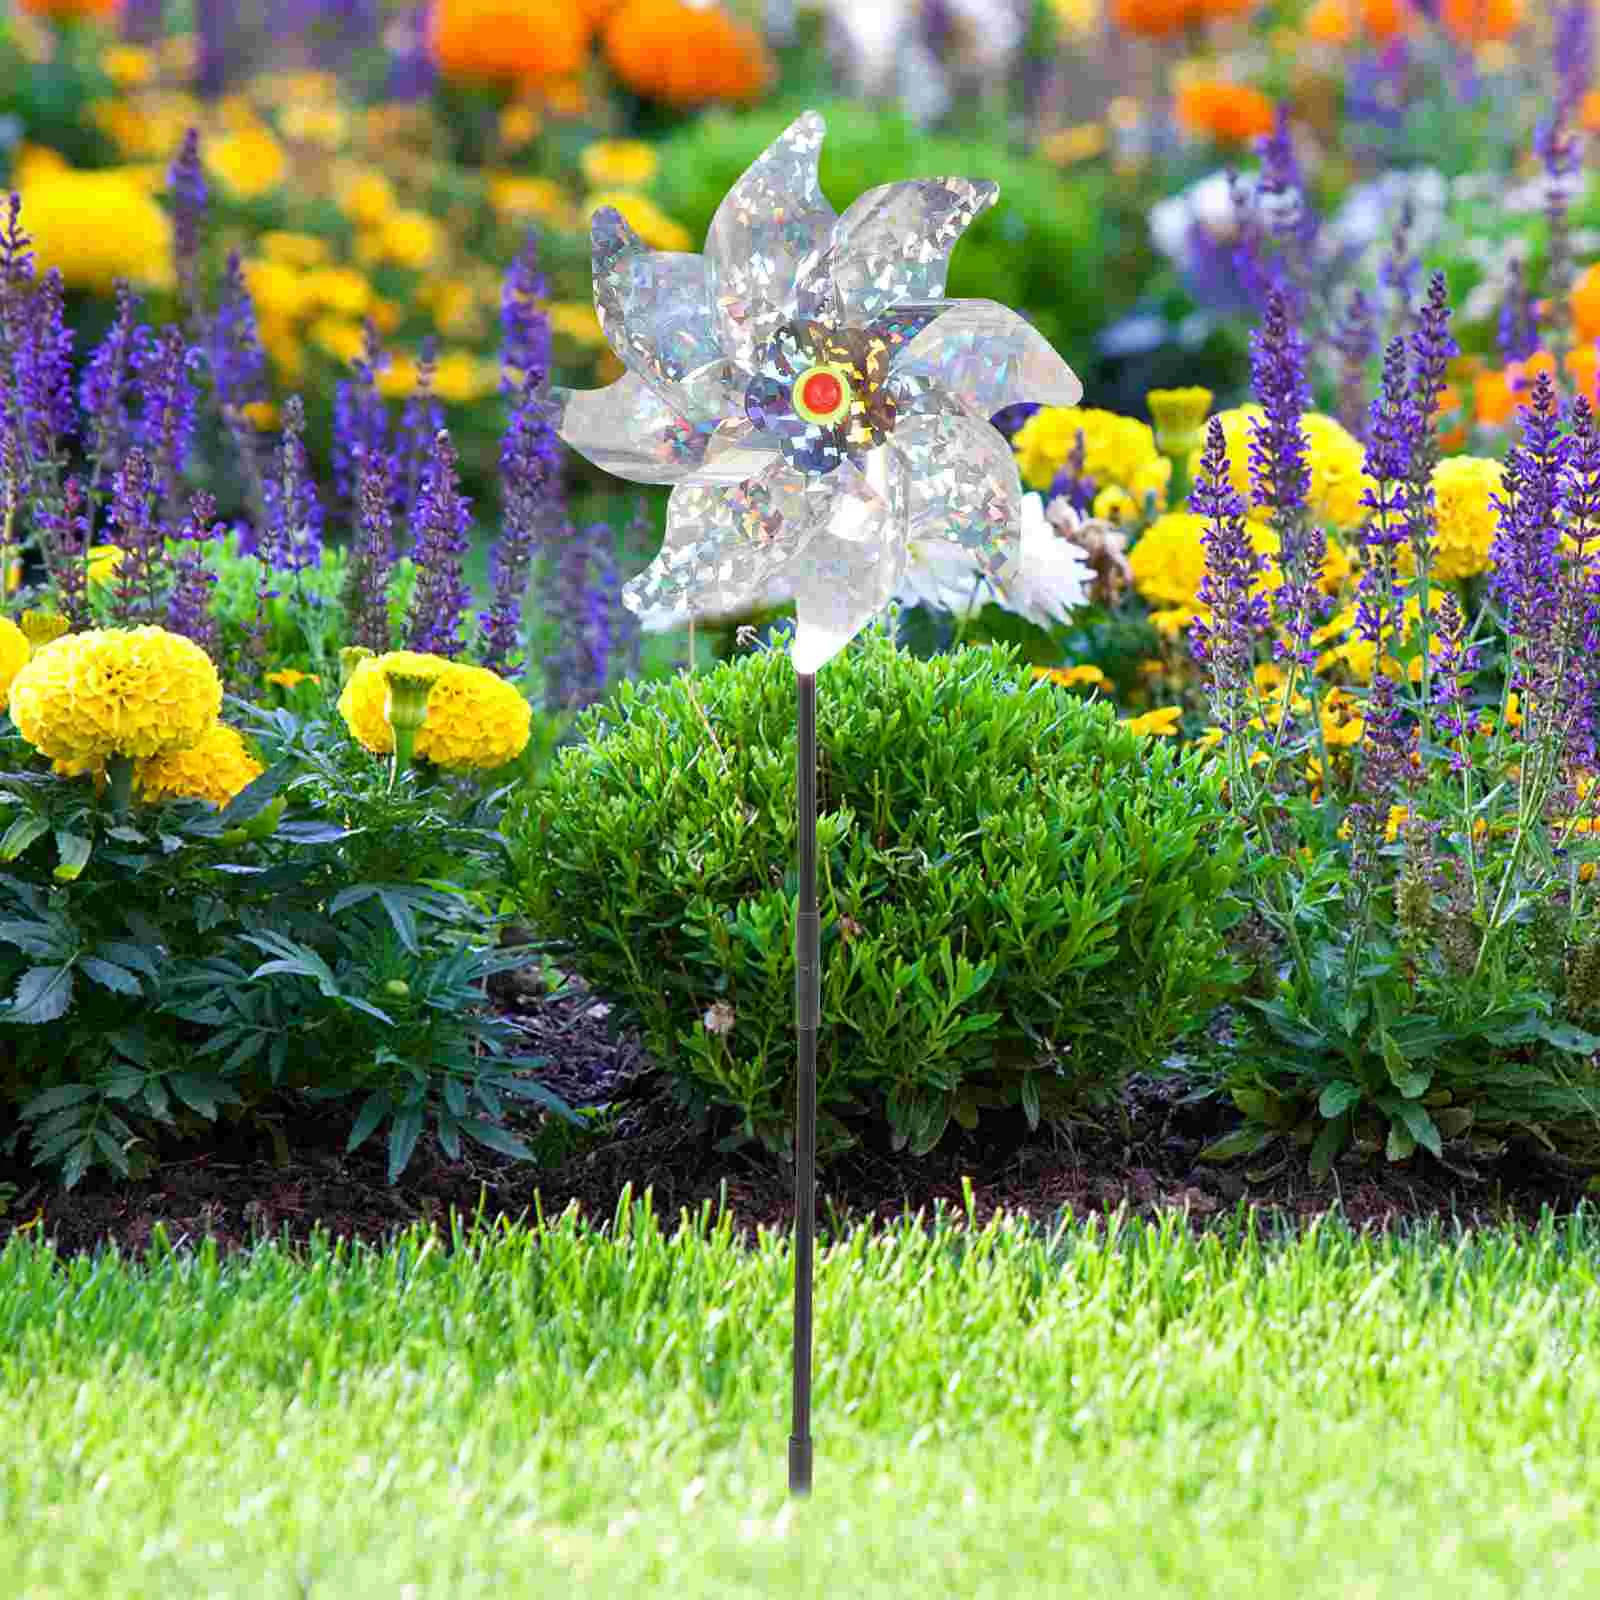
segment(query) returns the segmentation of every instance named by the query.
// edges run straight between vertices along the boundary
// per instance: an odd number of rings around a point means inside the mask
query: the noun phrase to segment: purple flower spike
[[[435,437],[433,451],[418,494],[414,516],[414,557],[419,571],[408,620],[408,649],[455,658],[464,648],[460,635],[462,617],[471,599],[464,573],[464,558],[469,549],[470,509],[457,484],[457,454],[448,433],[441,428]]]
[[[168,172],[168,188],[173,214],[174,263],[183,304],[193,326],[198,327],[201,314],[199,283],[201,235],[209,193],[200,156],[198,130],[191,127],[186,132],[178,153]]]

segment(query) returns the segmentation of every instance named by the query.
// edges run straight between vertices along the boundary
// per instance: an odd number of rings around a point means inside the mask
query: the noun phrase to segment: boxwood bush
[[[1233,991],[1243,975],[1227,958],[1222,935],[1241,910],[1232,889],[1243,870],[1241,841],[1199,750],[1180,753],[1118,725],[1114,711],[1031,676],[1010,645],[984,645],[921,661],[873,626],[818,676],[818,858],[822,985],[819,1049],[819,1160],[858,1141],[860,1120],[887,1116],[894,1148],[932,1149],[952,1121],[972,1129],[982,1108],[1021,1105],[1031,1126],[1108,1098],[1134,1070],[1149,1069]],[[786,651],[774,648],[665,681],[629,683],[577,721],[578,742],[510,802],[505,818],[515,891],[538,944],[611,1004],[614,1027],[635,1026],[687,1105],[736,1109],[739,1125],[728,1145],[759,1138],[774,1153],[791,1148],[795,1099],[796,678]]]

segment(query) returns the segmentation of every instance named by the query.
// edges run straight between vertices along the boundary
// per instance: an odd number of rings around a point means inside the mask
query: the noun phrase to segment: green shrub
[[[1001,145],[925,135],[900,116],[846,103],[823,103],[828,132],[822,148],[820,174],[823,189],[840,213],[866,189],[919,176],[957,175],[998,182],[1000,201],[968,228],[952,257],[950,293],[958,297],[992,299],[1027,315],[1068,361],[1081,369],[1101,328],[1135,299],[1139,274],[1104,272],[1108,244],[1102,230],[1107,180],[1100,174],[1062,175],[1047,164],[1011,153]],[[685,226],[699,252],[719,203],[748,166],[799,112],[781,109],[754,115],[706,115],[664,142],[654,191],[670,214]]]
[[[981,1107],[1022,1104],[1031,1124],[1115,1092],[1130,1071],[1151,1067],[1229,991],[1237,972],[1222,948],[1242,856],[1200,752],[1181,755],[1119,727],[1112,709],[1030,677],[1010,646],[988,645],[920,661],[873,627],[819,676],[818,862],[823,996],[819,1038],[819,1157],[856,1142],[842,1114],[886,1113],[897,1147],[930,1150],[952,1119],[973,1128]],[[614,1025],[635,1025],[690,1104],[736,1108],[743,1136],[782,1150],[790,1136],[795,1089],[796,685],[787,653],[766,650],[697,675],[622,689],[578,720],[582,740],[507,806],[505,824],[526,919],[543,947],[612,1003]]]
[[[88,781],[53,777],[6,720],[0,723],[0,1111],[18,1105],[18,1125],[0,1145],[9,1155],[27,1128],[33,1164],[60,1169],[69,1190],[96,1164],[136,1178],[150,1172],[157,1123],[188,1137],[224,1112],[236,1121],[281,1087],[317,1099],[361,1098],[348,1148],[354,1149],[387,1121],[390,1182],[403,1173],[428,1116],[453,1160],[462,1133],[490,1148],[531,1159],[533,1151],[482,1116],[502,1114],[501,1094],[537,1101],[574,1125],[581,1121],[546,1089],[509,1072],[535,1060],[510,1054],[522,1035],[484,1005],[485,976],[527,960],[524,952],[499,950],[496,924],[504,846],[495,826],[503,793],[412,771],[390,793],[386,764],[362,752],[340,727],[230,702],[228,718],[254,734],[268,769],[219,813],[200,801],[139,805],[119,816]]]

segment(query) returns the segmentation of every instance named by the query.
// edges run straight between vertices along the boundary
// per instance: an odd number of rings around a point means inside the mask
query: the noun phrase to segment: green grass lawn
[[[950,1219],[827,1243],[818,1258],[814,1496],[791,1504],[786,1487],[792,1268],[786,1235],[747,1251],[707,1210],[669,1243],[646,1224],[645,1201],[596,1232],[566,1214],[542,1231],[454,1229],[459,1252],[420,1230],[383,1255],[315,1246],[298,1262],[275,1240],[222,1264],[212,1247],[61,1263],[39,1245],[11,1240],[0,1264],[0,1585],[8,1597],[293,1597],[740,1596],[1067,1596],[1114,1584],[1116,1600],[1156,1597],[1573,1597],[1600,1594],[1596,1245],[1593,1213],[1528,1234],[1356,1238],[1335,1218],[1292,1240],[1265,1236],[1240,1212],[1219,1237],[1192,1241],[1181,1224],[1063,1223],[1053,1235],[1000,1218],[965,1234]]]

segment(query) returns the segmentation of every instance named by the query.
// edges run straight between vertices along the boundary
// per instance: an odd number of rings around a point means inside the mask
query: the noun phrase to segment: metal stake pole
[[[819,921],[816,892],[816,675],[798,673],[798,751],[799,895],[796,925],[796,989],[798,1044],[795,1209],[795,1267],[792,1431],[789,1440],[789,1484],[791,1496],[809,1495],[812,1481],[813,1445],[810,1431],[816,1128],[816,1052],[820,1006]]]

